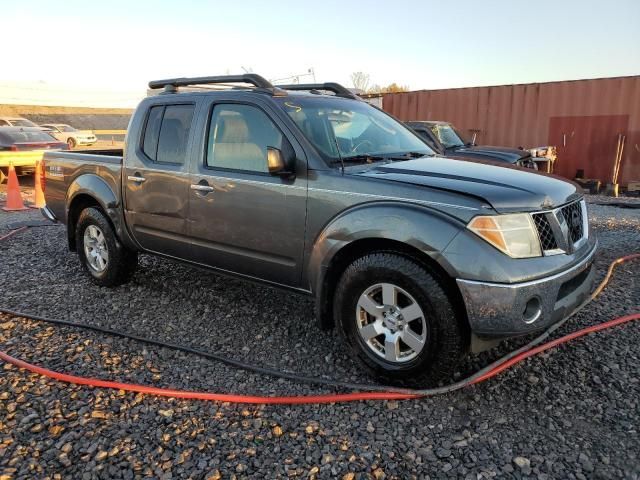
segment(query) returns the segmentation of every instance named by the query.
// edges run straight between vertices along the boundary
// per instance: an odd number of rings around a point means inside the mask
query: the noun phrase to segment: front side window
[[[194,111],[194,105],[171,105],[165,106],[161,105],[151,107],[148,114],[142,145],[142,149],[146,156],[154,162],[180,165],[185,163],[188,143]]]
[[[283,141],[283,135],[265,113],[257,107],[239,104],[221,104],[215,106],[213,110],[209,128],[206,162],[208,167],[225,168],[264,173],[268,173],[267,152],[268,147],[282,149]]]

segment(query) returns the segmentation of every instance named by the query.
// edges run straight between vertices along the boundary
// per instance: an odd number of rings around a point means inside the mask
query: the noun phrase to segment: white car
[[[59,140],[67,143],[70,150],[79,145],[92,145],[97,142],[97,138],[93,132],[89,130],[78,130],[66,124],[44,124],[40,126],[48,130],[47,132]]]
[[[38,125],[31,121],[27,119],[20,117],[9,117],[5,116],[0,118],[0,127],[6,126],[13,127],[39,127]]]

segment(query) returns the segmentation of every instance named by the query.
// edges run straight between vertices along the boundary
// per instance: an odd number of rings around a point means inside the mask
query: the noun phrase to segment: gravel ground
[[[167,478],[293,477],[316,478],[491,478],[640,478],[640,387],[639,383],[640,327],[633,323],[584,338],[530,360],[490,381],[455,393],[417,401],[298,406],[258,406],[166,399],[60,384],[3,364],[0,376],[0,478],[125,478],[144,477]],[[132,283],[112,290],[95,287],[82,275],[76,256],[67,252],[63,227],[47,227],[28,230],[0,244],[0,289],[2,306],[31,313],[85,322],[213,351],[255,363],[348,381],[370,382],[342,350],[336,336],[319,331],[312,319],[313,305],[309,299],[205,272],[145,255]],[[0,343],[8,353],[59,371],[173,388],[272,395],[326,393],[332,390],[246,373],[191,355],[71,328],[0,315]],[[613,258],[640,250],[640,211],[591,204],[591,226],[602,244],[597,264],[601,277]],[[604,294],[561,329],[561,333],[640,310],[640,263],[622,265]],[[468,375],[518,342],[470,358],[460,369],[458,377]],[[0,235],[7,232],[7,223],[40,216],[36,211],[17,214],[0,214]]]

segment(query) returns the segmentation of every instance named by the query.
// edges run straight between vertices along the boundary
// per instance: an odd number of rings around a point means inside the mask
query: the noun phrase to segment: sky
[[[99,2],[76,1],[0,0],[0,20],[3,42],[0,64],[0,103],[27,103],[90,106],[132,107],[146,94],[147,81],[168,77],[214,75],[252,71],[274,81],[313,70],[317,82],[336,81],[351,87],[350,75],[358,70],[369,74],[371,84],[385,85],[395,82],[412,90],[523,83],[633,75],[640,75],[640,0],[469,0],[443,1],[423,0],[386,2],[325,0],[321,2],[244,0],[240,1],[138,0]],[[301,76],[300,81],[313,81],[313,76]]]

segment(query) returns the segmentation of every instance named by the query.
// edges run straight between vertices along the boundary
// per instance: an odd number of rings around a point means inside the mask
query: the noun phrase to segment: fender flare
[[[96,174],[89,173],[81,175],[75,179],[68,187],[65,209],[68,237],[71,246],[73,240],[75,229],[75,225],[71,225],[70,218],[70,210],[74,200],[81,195],[85,195],[90,197],[98,203],[111,222],[115,230],[117,236],[127,248],[131,249],[138,250],[138,247],[130,236],[126,228],[121,203],[116,194],[106,181]]]
[[[442,255],[445,248],[464,228],[464,224],[460,220],[434,209],[425,206],[389,201],[360,204],[342,212],[328,223],[314,241],[306,268],[310,289],[316,298],[316,315],[323,327],[331,326],[325,322],[326,313],[332,316],[331,312],[326,311],[327,288],[326,277],[333,261],[343,249],[361,240],[390,241],[402,244],[427,256],[436,263],[451,277],[455,277],[455,270]]]

